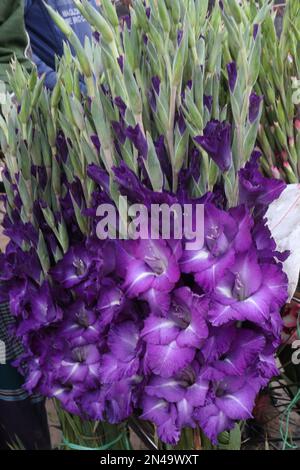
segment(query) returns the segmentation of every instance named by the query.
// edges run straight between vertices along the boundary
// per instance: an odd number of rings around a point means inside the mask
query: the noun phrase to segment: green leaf
[[[234,429],[228,432],[225,432],[220,435],[218,439],[219,440],[218,449],[223,450],[240,450],[241,448],[241,432],[239,424],[236,423]]]
[[[49,255],[46,243],[43,234],[41,230],[39,230],[39,236],[37,249],[37,253],[44,273],[45,273],[46,276],[51,266],[50,262]]]
[[[254,41],[253,46],[250,53],[249,62],[249,86],[254,86],[257,80],[259,74],[261,62],[261,35],[262,34],[258,33],[256,38]]]
[[[158,192],[162,191],[164,179],[160,164],[152,138],[149,132],[147,132],[148,154],[147,158],[144,162],[148,175],[150,179],[153,190]]]

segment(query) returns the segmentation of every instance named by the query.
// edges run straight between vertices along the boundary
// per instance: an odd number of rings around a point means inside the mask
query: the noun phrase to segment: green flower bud
[[[119,24],[119,20],[117,15],[115,7],[111,1],[112,0],[101,0],[101,4],[103,8],[108,19],[114,28],[118,28]]]
[[[73,0],[77,7],[81,13],[87,20],[101,35],[104,41],[108,43],[114,42],[115,38],[113,30],[101,14],[91,5],[89,1],[85,0],[79,1],[81,0]]]
[[[169,14],[164,1],[159,1],[157,2],[159,14],[162,26],[164,30],[167,34],[169,34],[171,27],[170,19]]]
[[[187,38],[187,34],[184,30],[182,39],[175,56],[173,66],[173,81],[172,85],[177,87],[180,83],[182,78],[184,68],[186,61],[186,56]]]

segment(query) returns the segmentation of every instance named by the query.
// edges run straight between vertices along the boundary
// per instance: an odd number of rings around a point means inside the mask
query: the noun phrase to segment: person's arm
[[[24,19],[24,7],[23,0],[1,0],[0,3],[0,80],[7,82],[7,73],[10,69],[11,60],[15,57],[28,69],[30,70],[31,64],[26,55],[26,50],[28,46],[28,38],[25,30]]]
[[[37,54],[32,53],[32,59],[37,68],[38,74],[40,76],[45,75],[45,86],[50,89],[53,89],[56,83],[57,78],[56,73],[55,71],[44,62],[41,59]],[[32,5],[32,0],[24,0],[25,27],[26,25],[26,14],[28,14]]]

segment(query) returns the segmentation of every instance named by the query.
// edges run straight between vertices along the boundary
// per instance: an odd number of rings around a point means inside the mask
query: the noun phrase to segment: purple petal
[[[148,302],[150,309],[151,313],[155,315],[162,316],[166,316],[169,310],[170,306],[170,295],[167,293],[163,291],[159,291],[153,288],[150,289],[142,294],[142,298]]]
[[[122,117],[124,118],[126,113],[127,107],[125,103],[122,99],[121,97],[116,97],[114,100],[114,102],[118,108]]]
[[[195,413],[195,417],[208,438],[212,441],[213,444],[217,444],[217,438],[220,433],[226,430],[233,428],[235,424],[233,420],[229,419],[225,412],[221,411],[216,405],[211,404],[204,407],[198,408]]]
[[[113,326],[110,331],[108,337],[108,346],[110,347],[113,354],[117,359],[124,362],[128,362],[134,358],[139,337],[139,332],[138,327],[134,323],[129,321],[126,321],[122,323]]]
[[[153,76],[151,80],[153,88],[155,92],[159,97],[160,94],[160,89],[161,81],[159,77],[157,76]]]
[[[147,344],[147,364],[150,369],[154,373],[161,376],[166,378],[171,377],[174,373],[179,371],[192,362],[195,355],[195,349],[187,347],[181,348],[177,345],[176,341],[173,341],[168,344],[164,345],[159,345]]]
[[[123,362],[119,360],[111,354],[104,354],[102,358],[101,363],[99,370],[99,374],[103,383],[106,384],[110,383],[114,383],[120,380],[134,376],[137,372],[139,367],[139,360],[140,359],[136,358],[128,362]]]
[[[229,250],[226,254],[219,258],[215,259],[212,265],[206,269],[202,271],[196,273],[195,278],[196,282],[202,287],[207,290],[214,289],[218,282],[222,277],[227,269],[231,267],[234,264],[235,256],[234,250]]]
[[[254,407],[254,403],[256,395],[256,393],[248,383],[243,388],[233,393],[227,393],[222,397],[216,399],[216,404],[221,411],[227,415],[229,419],[236,420],[242,420],[252,418],[252,411]]]
[[[231,143],[231,125],[224,121],[222,123],[216,120],[211,120],[206,126],[204,130],[204,136],[198,136],[193,138],[209,155],[212,158],[222,171],[228,171],[231,166],[232,162]]]
[[[128,297],[134,297],[148,290],[152,285],[155,279],[155,274],[144,262],[137,260],[132,262],[128,268],[124,285],[124,288]]]
[[[194,384],[189,387],[186,393],[186,398],[189,403],[193,406],[196,407],[202,406],[206,403],[205,402],[209,388],[209,381],[201,378],[202,377],[198,377],[197,381]]]
[[[230,62],[232,63],[227,64],[227,68],[229,84],[230,90],[232,94],[234,91],[237,79],[237,70],[236,63],[234,62]]]
[[[93,144],[97,151],[98,152],[100,152],[101,144],[100,145],[100,140],[98,136],[99,135],[91,135],[91,140]]]
[[[144,321],[144,327],[141,334],[147,343],[167,345],[176,338],[180,330],[174,321],[169,319],[151,315]]]
[[[216,359],[227,352],[235,338],[236,333],[236,329],[232,325],[228,326],[214,328],[210,328],[210,334],[208,338],[205,342],[201,349],[201,353],[203,354],[205,361],[215,360]]]
[[[177,35],[177,45],[180,46],[183,36],[183,30],[178,30]]]
[[[172,377],[168,378],[164,378],[156,376],[153,376],[149,383],[145,388],[145,392],[150,396],[156,397],[158,398],[162,398],[169,402],[177,402],[184,398],[185,394],[185,390],[178,380]]]
[[[141,417],[143,419],[153,421],[157,425],[157,429],[159,437],[165,442],[169,443],[171,445],[176,445],[180,437],[180,432],[176,423],[176,419],[177,415],[176,410],[174,405],[170,405],[164,400],[152,397],[146,395],[144,398],[142,403],[143,413]]]
[[[251,123],[255,122],[258,117],[260,109],[261,102],[263,101],[263,97],[257,95],[256,93],[252,92],[249,99],[249,119],[250,123]]]
[[[148,144],[146,139],[139,125],[139,124],[134,128],[130,126],[125,131],[127,138],[131,140],[135,147],[138,151],[140,156],[141,156],[145,159],[147,159],[148,153]]]
[[[192,404],[185,398],[181,400],[176,404],[178,416],[177,417],[177,425],[178,425],[180,429],[186,427],[196,428],[196,424],[193,418],[193,414],[194,408]]]
[[[277,179],[272,179],[263,177],[259,170],[259,159],[261,155],[259,152],[253,152],[250,160],[239,173],[239,190],[240,202],[245,204],[249,207],[259,207],[260,205],[266,208],[272,202],[279,197],[286,186],[284,182]]]
[[[119,141],[123,146],[126,140],[126,135],[124,127],[120,122],[116,121],[112,121],[112,123],[111,123],[115,133]]]
[[[213,111],[212,110],[213,100],[213,97],[209,95],[203,95],[203,101],[204,107],[205,105],[209,112]]]

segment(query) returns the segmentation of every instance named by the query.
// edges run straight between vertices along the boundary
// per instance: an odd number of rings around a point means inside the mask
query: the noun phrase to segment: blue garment
[[[63,53],[63,41],[67,40],[61,31],[52,20],[47,11],[42,0],[24,0],[25,4],[25,25],[30,38],[31,47],[33,52],[33,59],[40,75],[45,74],[45,85],[51,89],[55,86],[56,81],[55,62],[55,56],[61,57]],[[58,12],[70,25],[83,45],[86,36],[91,37],[92,33],[91,27],[76,8],[72,0],[46,0],[46,3]],[[96,7],[95,0],[90,0],[91,4]]]

